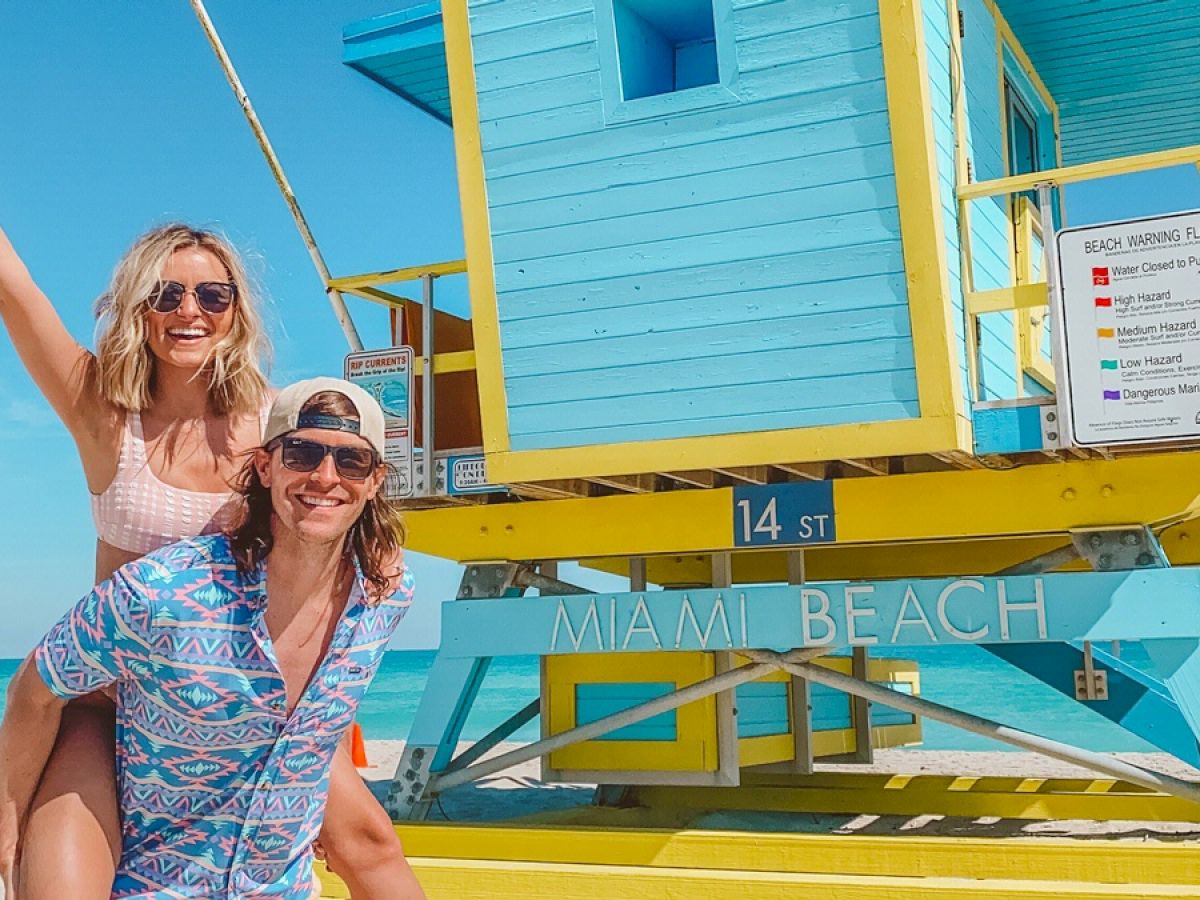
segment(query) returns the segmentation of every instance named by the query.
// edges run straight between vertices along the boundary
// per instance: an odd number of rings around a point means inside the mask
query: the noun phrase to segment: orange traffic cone
[[[367,758],[362,728],[357,722],[353,722],[351,730],[351,754],[353,764],[358,768],[368,767],[369,763]]]

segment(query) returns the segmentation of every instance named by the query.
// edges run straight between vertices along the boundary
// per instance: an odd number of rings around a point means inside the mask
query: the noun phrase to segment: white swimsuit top
[[[233,524],[241,506],[240,498],[231,491],[207,492],[186,490],[166,484],[153,473],[148,461],[140,413],[131,411],[126,414],[117,472],[112,482],[101,494],[91,494],[93,517],[99,538],[109,545],[130,552],[144,554],[174,542],[199,535],[215,533]]]

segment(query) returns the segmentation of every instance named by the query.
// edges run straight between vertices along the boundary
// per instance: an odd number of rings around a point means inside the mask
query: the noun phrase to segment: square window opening
[[[720,83],[715,28],[713,0],[612,0],[622,97],[626,101]]]

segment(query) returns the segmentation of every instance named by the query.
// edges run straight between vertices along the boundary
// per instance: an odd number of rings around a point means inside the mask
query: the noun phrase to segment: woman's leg
[[[120,852],[120,833],[115,764],[115,711],[112,702],[101,695],[93,695],[69,703],[64,710],[57,739],[37,790],[21,840],[21,858],[18,882],[19,900],[109,900],[111,888]]]
[[[342,878],[350,889],[353,900],[424,900],[424,895],[404,856],[400,841],[387,814],[366,786],[354,766],[344,741],[335,754],[331,773],[326,815],[320,838],[330,868]]]

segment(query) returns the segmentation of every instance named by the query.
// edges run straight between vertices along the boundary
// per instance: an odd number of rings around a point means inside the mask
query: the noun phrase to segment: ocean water
[[[1096,751],[1152,751],[1157,748],[1117,727],[1084,705],[1068,699],[979,648],[970,646],[893,649],[885,655],[916,660],[920,665],[921,693],[929,699],[1039,734]],[[378,674],[360,708],[358,719],[367,739],[404,739],[410,728],[435,655],[434,651],[394,651],[386,653]],[[464,740],[478,739],[537,697],[539,682],[537,657],[498,658],[492,663],[464,729]],[[923,749],[952,750],[1012,750],[1009,745],[925,720]],[[1129,663],[1143,667],[1148,664],[1139,646],[1123,644],[1122,655]],[[17,666],[17,660],[0,660],[0,691],[5,688]],[[537,719],[515,734],[512,740],[534,740],[539,736]],[[0,694],[0,711],[5,702]]]

